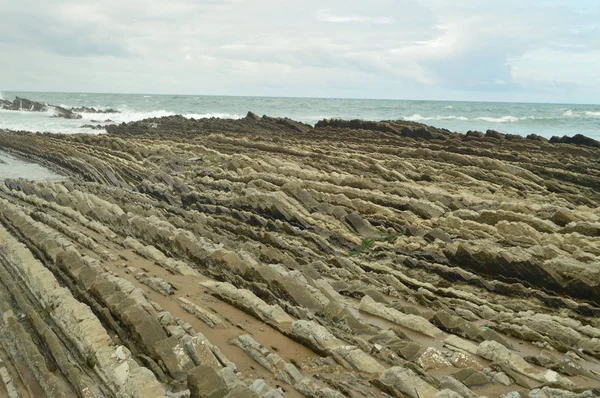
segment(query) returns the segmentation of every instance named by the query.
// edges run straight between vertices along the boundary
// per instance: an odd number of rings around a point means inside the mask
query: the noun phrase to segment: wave
[[[120,113],[104,113],[100,114],[96,113],[81,113],[83,119],[92,120],[110,120],[115,123],[130,122],[137,121],[149,118],[160,118],[162,117],[178,115],[179,113],[163,110],[157,110],[155,111],[140,112],[132,111],[123,111]],[[244,117],[238,114],[220,113],[206,113],[202,114],[190,113],[182,114],[182,116],[189,119],[218,118],[240,119]]]
[[[454,120],[467,121],[470,119],[469,118],[462,116],[442,116],[426,117],[422,116],[419,114],[414,114],[411,116],[406,116],[402,118],[405,120],[419,122],[417,121],[438,120]]]
[[[419,114],[414,114],[410,116],[403,116],[402,119],[409,121],[421,122],[422,121],[430,121],[434,120],[437,121],[446,120],[469,121],[481,121],[491,123],[515,123],[528,120],[549,120],[553,119],[552,117],[532,116],[517,117],[510,115],[496,117],[490,116],[482,116],[471,118],[464,116],[457,115],[447,116],[438,115],[434,116],[423,116]]]
[[[600,117],[600,111],[575,111],[571,109],[568,109],[563,112],[563,116],[568,117]]]
[[[513,116],[508,115],[510,116],[494,117],[478,117],[474,119],[484,121],[491,123],[513,123],[517,122],[521,120],[529,119],[529,117],[524,118],[520,118]]]
[[[6,115],[21,115],[34,116],[32,117],[38,116],[42,116],[53,117],[57,116],[58,112],[55,108],[50,106],[45,109],[47,110],[41,111],[32,112],[24,109],[16,110],[8,109],[4,109],[0,108],[0,112]]]

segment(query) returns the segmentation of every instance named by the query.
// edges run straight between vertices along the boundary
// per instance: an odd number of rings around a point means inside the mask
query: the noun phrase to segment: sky
[[[600,0],[284,0],[122,0],[84,1],[78,0],[22,1],[0,0],[0,91],[42,91],[323,97],[579,103],[600,103]]]

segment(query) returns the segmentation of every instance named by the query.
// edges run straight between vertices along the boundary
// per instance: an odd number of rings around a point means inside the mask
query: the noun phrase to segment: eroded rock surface
[[[600,381],[600,148],[587,138],[545,140],[535,136],[524,138],[491,131],[462,135],[412,122],[323,120],[313,127],[292,120],[251,114],[241,120],[165,118],[108,126],[106,135],[60,135],[0,131],[0,149],[41,164],[67,177],[61,181],[5,180],[0,187],[0,396],[161,397],[165,396],[218,397],[382,397],[528,396],[551,397],[598,396]],[[19,108],[42,109],[44,104],[20,103]]]

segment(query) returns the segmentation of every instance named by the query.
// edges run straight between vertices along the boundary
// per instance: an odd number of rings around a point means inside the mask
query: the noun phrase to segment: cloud
[[[394,22],[394,19],[391,17],[367,17],[355,15],[335,15],[329,14],[329,12],[325,10],[318,10],[317,13],[317,20],[325,22],[338,23],[361,23],[384,24],[390,24]]]
[[[5,73],[0,76],[0,89],[28,90],[141,92],[206,94],[339,96],[393,98],[439,98],[513,100],[533,100],[589,102],[600,88],[595,66],[600,62],[600,5],[597,1],[533,0],[526,3],[515,0],[464,0],[460,2],[445,0],[329,0],[325,9],[321,1],[227,0],[118,1],[88,2],[61,0],[49,2],[0,0],[3,12],[0,16],[0,45]]]

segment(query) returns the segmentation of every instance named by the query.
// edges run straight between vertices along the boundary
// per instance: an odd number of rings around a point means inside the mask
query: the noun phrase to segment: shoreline
[[[368,129],[375,131],[390,132],[405,137],[428,139],[447,139],[451,137],[458,137],[463,140],[470,139],[517,140],[530,140],[546,142],[553,144],[571,144],[596,148],[600,147],[600,141],[586,135],[577,133],[571,135],[553,136],[549,138],[534,133],[526,134],[516,134],[504,133],[490,128],[485,131],[472,130],[462,133],[416,121],[404,120],[385,120],[379,121],[364,119],[342,119],[338,118],[322,119],[313,124],[306,123],[287,118],[271,117],[263,114],[262,118],[286,120],[293,124],[300,124],[316,130],[320,127],[328,127]],[[226,122],[247,119],[260,119],[261,117],[249,111],[245,117],[234,118],[218,117],[209,117],[197,118],[189,117],[179,114],[154,118],[149,118],[133,122],[116,124],[86,124],[80,127],[89,130],[89,132],[67,133],[24,130],[14,130],[7,128],[0,128],[0,131],[36,134],[111,134],[111,131],[118,131],[120,125],[136,123],[146,123],[153,124],[159,121],[164,120],[183,118],[188,120],[192,123],[207,121],[221,121]],[[433,135],[427,132],[422,135],[409,132],[407,136],[401,128],[406,125],[413,126],[421,126],[424,130],[431,129],[437,131]],[[393,125],[401,125],[399,129]],[[91,122],[99,123],[95,120]]]
[[[510,134],[524,135],[535,134],[547,137],[580,134],[599,140],[598,121],[600,117],[600,108],[593,106],[577,106],[565,107],[560,105],[540,104],[533,108],[525,104],[518,105],[500,104],[423,101],[419,102],[409,101],[329,100],[307,99],[232,98],[210,97],[161,97],[126,95],[92,95],[81,97],[55,93],[48,93],[38,98],[47,109],[63,109],[61,114],[74,118],[82,115],[82,120],[53,117],[49,114],[23,111],[18,112],[2,110],[3,128],[19,130],[82,133],[90,130],[82,127],[101,127],[109,123],[119,124],[155,117],[180,115],[194,119],[214,117],[227,118],[242,118],[250,110],[258,114],[279,117],[287,117],[313,125],[325,119],[359,119],[367,121],[398,120],[421,122],[463,133],[472,130],[486,131],[491,129]],[[5,101],[10,109],[15,107],[14,101]]]
[[[323,396],[340,398],[358,392],[366,397],[415,395],[434,397],[455,393],[494,396],[553,388],[592,395],[600,392],[600,270],[596,266],[600,259],[600,147],[580,137],[565,143],[491,132],[463,134],[408,121],[377,122],[329,120],[312,126],[289,119],[248,115],[241,119],[189,119],[173,116],[110,126],[107,134],[39,134],[0,130],[0,149],[64,174],[64,181],[33,181],[10,179],[0,182],[0,346],[14,385],[40,391],[61,391],[66,395],[90,391],[105,396],[162,397],[167,392],[198,397],[218,391],[220,396],[275,397]]]

